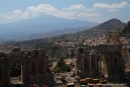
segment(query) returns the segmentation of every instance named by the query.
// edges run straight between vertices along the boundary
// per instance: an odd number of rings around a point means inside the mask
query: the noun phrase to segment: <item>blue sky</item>
[[[122,22],[126,22],[130,20],[130,0],[0,0],[0,24],[6,23],[13,22],[21,20],[24,20],[36,17],[43,15],[52,15],[58,17],[72,19],[85,20],[87,21],[101,23],[110,19],[115,18],[116,18],[122,21]]]

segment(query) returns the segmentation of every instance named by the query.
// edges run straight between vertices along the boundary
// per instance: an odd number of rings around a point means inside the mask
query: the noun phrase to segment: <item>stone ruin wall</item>
[[[99,71],[100,73],[99,69],[100,71],[99,67],[100,69],[99,64],[98,67],[96,69],[92,70],[90,69],[93,68],[93,65],[90,64],[94,63],[97,64],[97,62],[100,62],[98,61],[93,61],[95,60],[99,60],[101,56],[103,57],[103,61],[102,62],[103,66],[102,67],[102,71],[101,71],[103,75],[109,76],[118,75],[124,75],[125,63],[125,62],[122,56],[123,56],[122,53],[122,45],[119,40],[119,36],[118,32],[114,32],[116,31],[112,32],[108,32],[106,35],[106,41],[105,43],[94,46],[91,46],[82,48],[78,48],[77,52],[78,52],[76,57],[77,59],[77,65],[78,65],[77,67],[79,68],[80,72],[75,73],[81,75],[81,77],[85,77],[85,75],[90,76],[95,76],[100,74]],[[82,59],[87,62],[85,62],[81,61]],[[89,67],[85,69],[86,66]],[[83,62],[84,64],[81,63]],[[84,54],[84,58],[83,56]]]
[[[125,74],[130,78],[130,46],[122,46],[122,56],[125,62],[125,66],[126,66],[125,70]]]
[[[117,73],[114,71],[116,67],[118,71],[117,75],[118,73],[121,74],[119,73],[123,74],[123,72],[119,72],[125,68],[121,53],[120,52],[120,45],[100,45],[98,46],[94,46],[86,48],[79,48],[79,50],[77,56],[77,63],[79,70],[81,70],[82,73],[81,74],[82,76],[80,77],[84,77],[83,74],[84,73],[86,73],[87,76],[90,76],[91,72],[90,74],[90,62],[92,63],[91,65],[92,71],[91,69],[92,73],[92,76],[96,76],[97,75],[98,77],[99,73],[99,65],[97,65],[98,61],[101,55],[103,58],[103,62],[102,60],[103,64],[102,71],[103,75],[110,75],[115,74]],[[84,65],[81,64],[83,64],[82,61],[82,57],[84,61]],[[82,51],[82,52],[80,51],[81,49]],[[83,57],[84,54],[84,59]],[[91,61],[90,59],[91,57]]]
[[[48,65],[48,56],[45,55],[44,51],[40,49],[36,50],[26,51],[22,51],[18,48],[14,48],[11,52],[7,53],[0,52],[0,85],[5,84],[9,84],[10,82],[10,63],[14,61],[20,61],[21,63],[21,76],[19,77],[21,82],[25,83],[28,82],[32,83],[41,82],[46,84],[48,80],[52,80],[54,79],[54,75],[50,72]]]

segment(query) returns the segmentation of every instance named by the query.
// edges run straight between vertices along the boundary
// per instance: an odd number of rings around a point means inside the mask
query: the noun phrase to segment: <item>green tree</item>
[[[61,73],[66,71],[69,72],[71,70],[69,66],[65,64],[63,56],[62,58],[61,56],[58,60],[56,68],[52,71],[55,73]]]
[[[21,68],[20,61],[13,61],[15,62],[11,62],[10,65],[10,76],[13,77],[17,77],[21,75]]]
[[[65,65],[64,59],[65,58],[61,57],[58,59],[57,66],[55,67],[60,67]]]
[[[62,71],[61,72],[60,67],[56,67],[53,71],[55,73],[61,73]]]

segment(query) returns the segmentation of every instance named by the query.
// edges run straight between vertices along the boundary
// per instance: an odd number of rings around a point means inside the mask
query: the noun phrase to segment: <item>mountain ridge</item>
[[[75,41],[79,39],[90,38],[90,37],[94,37],[98,35],[106,33],[110,30],[114,30],[113,31],[118,29],[122,29],[127,25],[119,20],[112,19],[110,20],[109,20],[94,27],[90,29],[85,30],[75,33],[69,34],[65,34],[55,37],[51,37],[43,39],[37,39],[25,41],[15,42],[13,42],[3,45],[0,46],[0,50],[1,50],[5,51],[10,50],[14,47],[18,47],[22,49],[23,50],[35,48],[35,46],[39,43],[49,43],[57,41]]]
[[[70,19],[60,18],[48,15],[49,16],[43,15],[45,16],[41,16],[36,18],[25,20],[20,21],[11,23],[4,24],[0,24],[0,39],[13,38],[18,37],[22,37],[35,34],[48,32],[57,30],[62,29],[67,27],[68,28],[75,28],[89,26],[94,26],[98,24],[96,23],[94,23],[81,20]]]
[[[25,40],[38,39],[42,39],[50,37],[54,37],[65,34],[69,34],[74,33],[85,30],[85,29],[89,29],[92,27],[89,27],[85,26],[87,27],[75,28],[65,28],[54,31],[46,32],[47,33],[42,33],[30,35],[24,37],[18,38],[13,39],[15,40],[19,40],[17,41]]]

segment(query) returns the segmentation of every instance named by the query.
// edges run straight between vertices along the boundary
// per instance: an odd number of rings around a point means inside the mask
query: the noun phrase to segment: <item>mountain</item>
[[[36,39],[40,39],[41,37],[41,39],[49,37],[54,37],[65,34],[69,34],[74,33],[88,29],[92,28],[90,27],[83,27],[79,28],[65,28],[54,31],[46,32],[47,33],[42,33],[30,35],[23,37],[20,38],[20,37],[12,39],[15,40],[25,40]]]
[[[89,37],[94,37],[98,35],[103,34],[109,31],[110,30],[115,31],[113,30],[122,29],[126,26],[126,24],[117,19],[112,19],[110,20],[109,20],[94,27],[93,28],[84,30],[76,33],[66,34],[55,37],[51,37],[43,39],[38,39],[23,41],[18,42],[14,41],[0,46],[0,50],[3,51],[11,50],[13,47],[19,47],[23,50],[36,48],[37,46],[37,45],[41,44],[41,47],[49,43],[51,43],[57,41],[76,41],[78,39],[83,39]]]
[[[116,30],[121,31],[126,25],[127,24],[122,22],[118,19],[114,19],[116,18],[112,19],[111,19],[96,26],[90,29],[86,30],[83,31],[78,33],[79,37],[83,39],[83,38],[90,37],[94,37],[98,35],[103,34],[109,31],[118,31]]]
[[[130,35],[130,20],[125,27],[120,34],[122,35],[120,36],[124,36],[129,37]]]
[[[4,24],[0,24],[0,40],[11,40],[20,38],[24,38],[31,35],[39,34],[48,32],[53,31],[60,30],[58,29],[73,28],[78,28],[87,26],[90,27],[97,25],[97,23],[94,23],[81,20],[70,19],[60,18],[48,15],[43,15],[45,16],[41,16],[36,18],[24,20],[19,21],[11,23]]]

